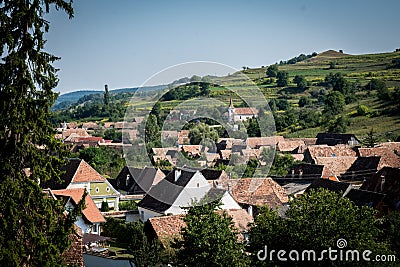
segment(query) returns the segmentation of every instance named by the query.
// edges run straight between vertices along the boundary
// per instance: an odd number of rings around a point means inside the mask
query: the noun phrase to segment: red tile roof
[[[277,145],[277,150],[283,152],[291,152],[299,148],[303,148],[307,146],[303,140],[285,140],[283,141],[279,141]]]
[[[358,151],[361,157],[363,157],[380,156],[381,158],[378,166],[378,170],[384,167],[387,167],[400,168],[400,142],[386,142],[388,143],[383,143],[376,147],[372,148],[359,148]]]
[[[89,194],[87,194],[85,200],[85,207],[82,212],[84,217],[91,223],[95,223],[104,222],[106,221],[101,213],[93,201]],[[71,197],[72,200],[75,205],[81,200],[84,192],[84,189],[78,188],[74,189],[68,189],[56,190],[52,190],[53,194],[57,196],[66,196]]]
[[[262,146],[273,146],[277,145],[278,142],[284,141],[284,140],[283,136],[272,136],[270,137],[251,137],[247,138],[246,143],[246,145],[250,147],[251,148],[256,148]]]
[[[255,108],[234,108],[234,114],[237,115],[256,115],[260,112]]]
[[[325,145],[316,145],[314,146],[309,146],[308,149],[310,156],[314,159],[317,157],[333,157],[346,156],[350,156],[355,157],[357,153],[353,150],[352,150],[350,146],[344,145],[331,146]]]
[[[81,160],[78,167],[75,172],[74,174],[71,182],[100,182],[107,181],[105,180],[107,179],[102,176],[86,162],[83,160]]]
[[[240,179],[234,179],[230,180],[232,188],[232,195],[237,202],[241,204],[247,204],[251,205],[260,206],[267,205],[270,209],[288,202],[288,197],[284,188],[283,188],[273,180],[270,178],[242,178]]]
[[[346,173],[346,172],[352,165],[357,159],[357,157],[347,156],[342,156],[340,157],[319,157],[315,158],[315,164],[322,165],[324,165],[322,176],[323,178],[336,177],[340,176],[342,174]]]

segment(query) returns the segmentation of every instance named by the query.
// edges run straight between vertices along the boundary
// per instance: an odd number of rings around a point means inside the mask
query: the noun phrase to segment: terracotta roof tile
[[[277,145],[277,150],[283,152],[291,152],[299,148],[300,147],[305,147],[306,145],[303,140],[285,140],[283,141],[279,141]]]
[[[79,165],[75,172],[71,182],[102,182],[107,180],[102,176],[86,162],[83,160],[81,160]]]
[[[263,146],[276,146],[278,142],[284,141],[284,140],[283,136],[274,136],[270,137],[251,137],[247,138],[246,143],[250,148],[257,148]]]
[[[324,167],[322,175],[323,178],[328,178],[332,176],[337,177],[346,172],[352,165],[357,159],[357,157],[351,156],[343,156],[341,157],[318,157],[315,159],[315,163],[319,165],[323,165]]]
[[[258,109],[254,108],[234,108],[233,114],[234,113],[236,115],[257,115],[259,113]]]
[[[89,194],[88,193],[85,199],[85,207],[82,212],[84,217],[90,222],[93,223],[105,222],[106,221],[93,201]],[[75,204],[79,203],[83,195],[84,191],[84,189],[78,188],[74,189],[70,189],[54,190],[52,191],[54,195],[59,196],[66,196],[71,197],[74,203]]]
[[[275,207],[280,206],[284,203],[288,202],[288,197],[285,190],[278,184],[270,178],[243,178],[239,179],[231,179],[232,195],[237,202],[243,204],[257,205],[260,206],[266,205],[271,208]]]
[[[355,157],[357,153],[353,150],[352,150],[350,146],[344,145],[331,146],[325,145],[317,145],[313,146],[309,146],[307,150],[310,154],[311,157],[315,159],[317,157],[333,157],[346,156],[350,156]]]
[[[361,157],[374,157],[378,156],[381,157],[378,167],[378,170],[384,168],[382,167],[387,167],[400,168],[400,142],[387,142],[389,143],[384,143],[379,145],[379,146],[372,148],[360,148],[359,147],[358,152]]]

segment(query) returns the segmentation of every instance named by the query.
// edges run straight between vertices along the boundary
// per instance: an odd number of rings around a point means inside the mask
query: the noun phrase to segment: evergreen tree
[[[58,95],[51,90],[57,85],[56,69],[51,64],[59,58],[43,51],[46,40],[43,35],[49,28],[49,22],[44,18],[53,6],[55,10],[64,10],[72,19],[73,13],[72,3],[61,0],[26,0],[22,1],[8,0],[0,0],[0,62],[0,109],[1,113],[0,124],[0,266],[58,266],[62,264],[61,254],[69,245],[69,238],[77,212],[71,212],[65,217],[62,204],[43,194],[38,182],[59,176],[59,168],[63,162],[61,159],[64,152],[61,143],[55,140],[53,130],[49,121],[50,109]]]
[[[108,89],[108,85],[105,85],[104,100],[104,105],[107,106],[108,106],[110,101],[110,97]]]

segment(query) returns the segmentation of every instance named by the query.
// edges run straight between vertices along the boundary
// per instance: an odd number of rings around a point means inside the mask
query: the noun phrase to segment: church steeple
[[[233,109],[234,108],[233,104],[232,97],[230,97],[230,101],[229,108]]]
[[[232,97],[230,97],[230,101],[228,109],[228,122],[234,122],[234,111],[235,109],[233,105]]]

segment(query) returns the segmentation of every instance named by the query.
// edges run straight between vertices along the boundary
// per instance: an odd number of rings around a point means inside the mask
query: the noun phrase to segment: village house
[[[365,181],[360,188],[362,190],[370,191],[378,193],[384,194],[387,196],[384,198],[385,206],[385,212],[393,210],[400,210],[400,169],[398,168],[384,167],[369,179]]]
[[[90,233],[100,235],[101,230],[99,224],[107,222],[93,201],[89,194],[85,196],[85,207],[82,211],[82,216],[78,217],[75,223],[82,230],[83,234]],[[85,189],[79,188],[71,189],[52,190],[52,193],[58,198],[65,198],[65,210],[67,211],[75,208],[76,206],[81,200],[83,196]]]
[[[49,188],[53,190],[66,189],[73,189],[78,188],[87,190],[89,194],[98,208],[101,208],[102,202],[106,202],[111,210],[118,210],[118,206],[120,193],[102,176],[86,162],[81,159],[69,159],[66,165],[62,169],[63,173],[61,176],[60,182],[54,179],[40,183],[42,188]]]
[[[190,207],[195,202],[204,200],[207,201],[213,201],[221,198],[221,209],[240,209],[240,207],[229,193],[228,191],[221,189],[212,187],[199,170],[194,170],[183,168],[177,168],[172,171],[162,180],[156,185],[152,187],[149,192],[138,204],[139,213],[142,221],[146,221],[150,218],[164,215],[173,214],[173,215],[185,213],[184,207]]]
[[[239,179],[232,179],[229,181],[231,189],[230,190],[234,199],[236,200],[243,209],[246,209],[249,215],[253,216],[253,211],[256,211],[257,208],[261,206],[266,206],[270,208],[279,208],[288,202],[288,197],[286,192],[284,188],[283,188],[272,179],[270,178],[241,178]]]
[[[343,145],[356,146],[361,144],[360,140],[353,134],[347,134],[327,133],[319,133],[318,132],[317,137],[316,145],[328,145],[330,146]]]
[[[234,123],[240,121],[244,121],[254,117],[258,117],[258,115],[259,111],[255,108],[235,108],[232,101],[232,98],[230,98],[230,101],[228,109],[228,122]]]
[[[143,196],[145,194],[155,185],[165,178],[165,175],[160,169],[151,167],[139,168],[125,166],[118,175],[115,179],[107,179],[121,194],[126,195],[139,195]]]
[[[316,158],[326,158],[330,157],[334,158],[343,157],[352,157],[356,158],[357,156],[356,152],[348,146],[346,145],[329,146],[327,145],[316,145],[314,146],[308,146],[308,147],[304,153],[304,161],[313,164],[319,164],[316,162]]]
[[[387,167],[400,168],[400,142],[385,142],[387,143],[382,143],[372,148],[364,148],[364,147],[356,149],[357,153],[360,157],[381,157],[378,165],[378,170],[382,169],[383,167]]]

